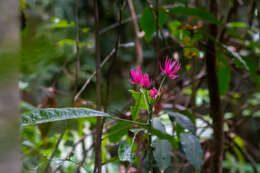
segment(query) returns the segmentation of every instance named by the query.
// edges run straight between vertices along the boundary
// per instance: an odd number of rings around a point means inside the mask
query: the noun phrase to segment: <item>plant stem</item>
[[[153,158],[152,147],[152,112],[153,114],[152,110],[153,106],[151,103],[149,105],[147,97],[149,97],[146,92],[142,89],[141,90],[142,94],[143,93],[146,105],[147,105],[148,117],[148,121],[147,119],[148,123],[147,122],[148,126],[148,157],[149,165],[148,169],[150,172],[150,170],[152,171]]]
[[[149,171],[151,170],[153,173],[152,169],[153,170],[152,166],[153,162],[153,158],[152,143],[152,110],[150,110],[148,116],[149,114],[148,119],[148,124],[149,122],[148,127],[148,153],[149,167]]]
[[[158,90],[158,95],[160,92],[161,88],[167,77],[167,75],[164,75],[164,76],[161,82]]]
[[[49,169],[51,162],[55,155],[58,149],[60,143],[65,133],[65,129],[60,135],[58,140],[52,153],[49,159],[48,160],[47,164],[44,170],[44,173],[46,173],[50,170]]]

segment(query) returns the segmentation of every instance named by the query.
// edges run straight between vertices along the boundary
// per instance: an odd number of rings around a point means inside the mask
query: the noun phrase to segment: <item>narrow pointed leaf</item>
[[[191,16],[199,19],[202,20],[212,23],[216,24],[224,26],[222,25],[224,25],[222,21],[218,20],[217,18],[207,11],[203,9],[195,8],[191,8],[179,6],[177,7],[175,7],[171,9],[171,12],[175,14],[180,15]]]
[[[22,125],[27,125],[31,124],[32,125],[36,124],[52,122],[57,121],[73,119],[81,118],[94,117],[110,117],[110,115],[106,113],[100,111],[92,110],[94,109],[82,108],[47,108],[43,109],[36,109],[27,114],[24,114],[22,117]]]

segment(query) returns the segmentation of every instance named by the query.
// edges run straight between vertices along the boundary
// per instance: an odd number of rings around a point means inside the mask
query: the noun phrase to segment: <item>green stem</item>
[[[128,122],[139,125],[144,127],[147,126],[147,123],[143,123],[135,121],[133,121],[125,119],[120,118],[116,116],[112,116],[108,118],[116,119],[121,121],[125,121]]]
[[[146,92],[142,89],[141,90],[142,94],[143,93],[145,101],[147,107],[148,115],[148,124],[147,122],[148,126],[148,155],[149,167],[148,167],[150,172],[150,170],[152,171],[153,158],[152,145],[152,115],[153,111],[152,113],[153,105],[150,103],[149,105],[148,101],[148,97],[149,97]]]
[[[167,75],[164,75],[164,76],[160,84],[158,91],[159,94],[160,92],[160,91],[162,87],[162,86],[165,81],[167,77]]]
[[[150,170],[152,171],[153,158],[152,143],[152,110],[150,110],[148,118],[148,152],[149,168],[149,172]]]
[[[145,102],[146,104],[147,110],[149,114],[150,108],[147,98],[146,92],[141,88],[141,92],[143,93]]]

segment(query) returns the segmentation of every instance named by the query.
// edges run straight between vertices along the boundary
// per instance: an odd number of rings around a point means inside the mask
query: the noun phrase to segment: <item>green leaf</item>
[[[159,27],[163,27],[163,26],[166,22],[168,18],[168,13],[164,10],[160,9],[159,11],[159,15],[158,20]]]
[[[158,167],[159,167],[160,170],[164,170],[170,166],[171,164],[171,153],[172,147],[170,143],[166,140],[158,140],[158,139],[154,142],[153,146],[155,147],[155,151],[153,153],[155,159]]]
[[[180,113],[176,112],[168,112],[168,114],[170,117],[174,117],[174,118],[178,124],[182,126],[183,128],[187,129],[194,134],[195,134],[195,127],[190,119],[186,116]]]
[[[140,19],[140,27],[145,33],[145,39],[150,39],[151,35],[155,32],[156,32],[156,21],[154,16],[150,8],[148,7],[146,7],[143,11],[142,15]],[[159,9],[159,14],[158,21],[159,27],[162,27],[166,22],[168,18],[168,16],[167,12],[163,9]]]
[[[153,119],[152,122],[152,127],[162,132],[162,133],[166,133],[166,131],[165,127],[159,120],[155,119]]]
[[[191,133],[181,133],[180,138],[181,145],[187,159],[196,169],[196,170],[200,170],[200,166],[202,165],[203,161],[203,153],[199,140]]]
[[[217,18],[207,11],[203,9],[193,8],[191,8],[179,6],[177,7],[175,7],[171,9],[171,12],[177,15],[179,15],[192,16],[205,21],[209,21],[208,22],[220,25],[224,25],[222,21],[218,20]]]
[[[247,24],[243,22],[231,22],[227,24],[228,27],[235,28],[246,28],[247,26]]]
[[[130,129],[131,132],[134,133],[134,139],[135,137],[140,131],[144,131],[146,129],[142,128],[136,128],[134,129]]]
[[[45,109],[36,109],[27,114],[24,114],[22,117],[22,125],[26,125],[33,124],[31,125],[37,124],[51,122],[65,120],[87,117],[110,117],[110,115],[106,113],[98,111],[92,109],[84,108],[47,108]]]
[[[131,114],[133,122],[134,121],[135,121],[139,118],[139,114],[140,110],[138,105],[134,105],[136,106],[131,106],[130,109]]]
[[[221,95],[225,95],[229,88],[229,86],[231,78],[230,70],[227,57],[222,53],[218,53],[218,83],[220,94]]]
[[[130,131],[134,133],[134,135],[131,145],[129,145],[126,143],[122,143],[119,145],[118,152],[119,160],[122,161],[130,161],[128,162],[133,163],[134,161],[134,153],[132,151],[133,146],[134,142],[136,136],[139,132],[145,130],[142,128],[138,128],[136,129],[130,129]]]
[[[231,55],[236,58],[239,62],[243,64],[247,70],[249,70],[248,66],[245,60],[241,57],[239,53],[236,52],[229,49],[227,49],[229,48],[221,43],[221,45],[227,53]]]
[[[132,145],[129,145],[125,143],[121,143],[119,146],[118,150],[118,154],[120,161],[128,161],[132,163],[133,163],[134,159],[134,154],[132,152]]]
[[[248,70],[250,74],[251,77],[255,83],[257,87],[260,87],[260,75],[258,73],[258,67],[257,63],[258,64],[256,60],[251,57],[244,57],[244,59],[246,63],[248,66]]]
[[[145,109],[146,111],[147,107],[144,97],[143,93],[132,90],[129,90],[129,93],[130,91],[132,95],[135,100],[136,106],[137,104],[140,109]]]
[[[145,38],[148,39],[149,39],[154,32],[155,32],[156,28],[156,23],[154,19],[153,15],[149,7],[146,7],[143,11],[142,15],[140,19],[140,27],[145,33]]]
[[[200,57],[200,53],[198,49],[194,47],[186,47],[188,48],[184,48],[184,56],[188,58],[192,58],[193,56]]]
[[[109,129],[107,134],[110,141],[110,142],[115,143],[119,141],[120,141],[121,138],[128,133],[128,130],[133,127],[133,124],[132,124],[128,122],[122,121],[118,121],[116,124]]]
[[[74,27],[74,22],[68,23],[68,21],[64,19],[54,18],[52,20],[54,23],[50,26],[53,28],[69,28]]]
[[[67,45],[71,46],[75,46],[76,42],[75,40],[69,39],[65,39],[58,41],[58,45],[61,46]],[[88,45],[83,42],[79,42],[79,46],[82,47],[86,45],[86,46]]]
[[[143,93],[132,90],[129,90],[129,91],[132,95],[135,100],[135,105],[130,107],[131,114],[132,116],[132,120],[135,121],[139,118],[139,113],[141,108],[142,109],[147,110],[147,106],[144,98],[144,94]],[[150,92],[146,90],[145,90],[144,92]],[[149,99],[148,101],[150,101]],[[149,96],[149,93],[148,94]]]
[[[217,40],[215,39],[217,38],[213,37],[210,35],[204,32],[203,31],[204,36],[209,38],[210,40],[214,41],[217,45],[218,46],[222,48],[223,48],[226,53],[227,54],[232,56],[240,63],[248,70],[249,70],[249,68],[246,62],[240,55],[240,54],[234,51],[229,49],[228,47]]]
[[[225,95],[229,88],[230,80],[231,78],[229,66],[220,66],[218,69],[218,83],[220,95],[223,95],[221,96]]]
[[[172,136],[165,132],[166,133],[159,131],[161,130],[155,129],[157,128],[152,128],[151,132],[153,136],[154,135],[158,137],[158,139],[165,139],[169,141],[173,147],[174,149],[178,149],[179,148],[178,145],[178,141]]]

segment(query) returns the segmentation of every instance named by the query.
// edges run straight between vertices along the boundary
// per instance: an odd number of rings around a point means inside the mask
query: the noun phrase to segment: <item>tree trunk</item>
[[[20,119],[19,108],[18,104],[19,104],[18,76],[18,51],[20,38],[19,9],[19,0],[1,0],[0,3],[0,132],[1,130],[0,139],[0,156],[1,154],[0,163],[0,172],[20,173],[22,169],[22,163],[20,155],[19,146],[19,125]]]
[[[99,28],[99,9],[98,2],[97,0],[93,0],[94,5],[95,21],[95,43],[96,63],[96,99],[97,109],[100,110],[101,110],[101,76],[100,57],[100,47]],[[102,117],[97,117],[97,129],[95,139],[95,162],[94,173],[101,173],[102,171],[101,165],[102,157],[102,146],[101,148],[102,143],[102,139],[103,121]]]
[[[213,173],[222,173],[222,169],[223,147],[224,142],[223,123],[223,115],[221,109],[221,103],[219,93],[216,62],[216,50],[214,41],[213,41],[209,39],[207,43],[206,56],[206,62],[207,72],[208,84],[210,99],[210,114],[213,120],[213,128],[214,134],[212,148],[211,153],[211,157],[210,172]],[[212,14],[217,17],[218,15],[218,4],[217,0],[212,0],[210,1],[209,2],[209,9],[211,13]],[[216,24],[209,24],[209,33],[212,37],[216,38],[218,33],[218,28]]]

